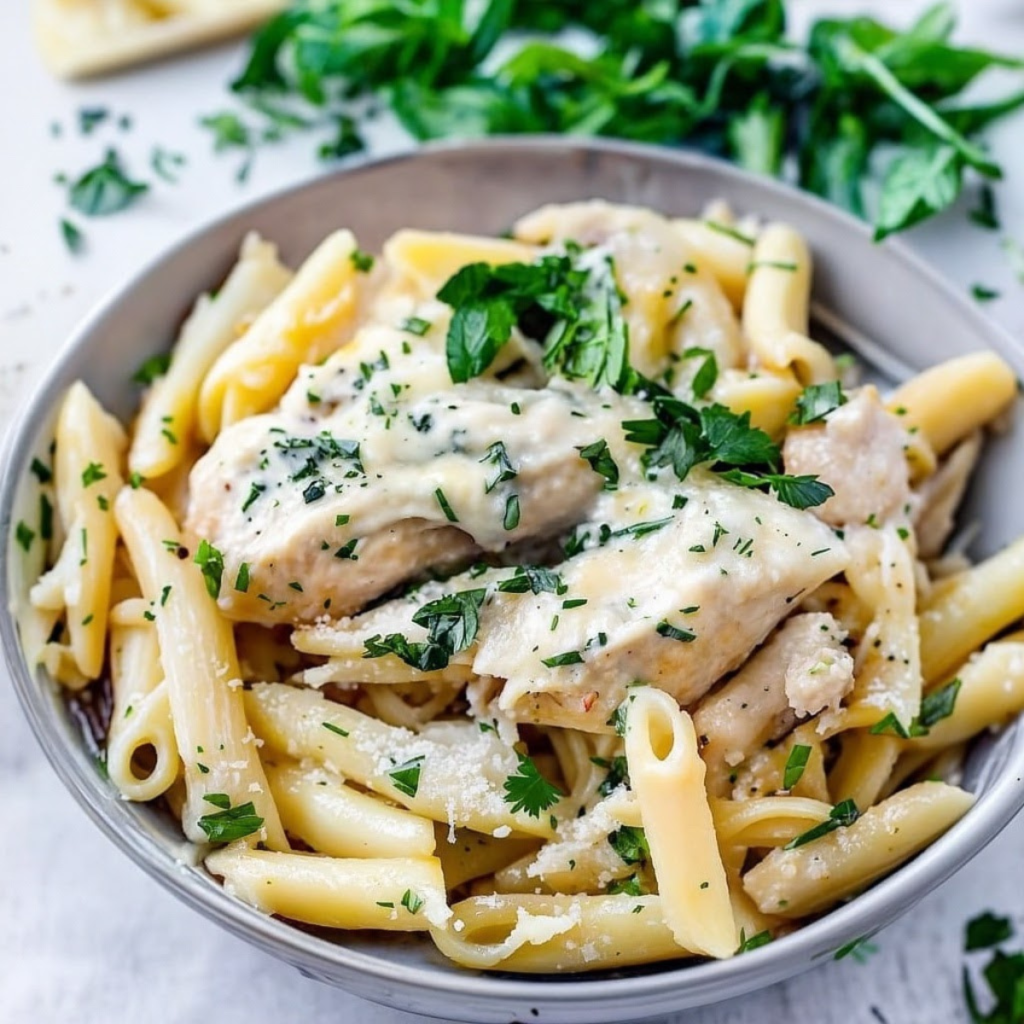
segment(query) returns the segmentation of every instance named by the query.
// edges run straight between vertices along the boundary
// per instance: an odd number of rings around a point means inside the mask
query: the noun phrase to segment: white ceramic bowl
[[[533,977],[467,972],[442,959],[429,942],[362,933],[316,932],[272,919],[229,897],[195,862],[177,824],[152,808],[123,802],[101,774],[52,681],[25,667],[10,606],[25,590],[11,527],[19,518],[30,518],[28,469],[32,456],[46,451],[61,393],[80,377],[114,413],[127,418],[138,398],[129,376],[143,358],[167,349],[194,296],[219,280],[230,266],[244,232],[254,228],[280,244],[285,261],[298,262],[330,229],[347,225],[370,250],[400,226],[498,233],[524,212],[544,202],[600,197],[676,214],[692,214],[714,197],[725,197],[735,209],[789,222],[806,234],[815,255],[814,295],[819,322],[871,361],[882,377],[893,379],[947,358],[986,347],[996,350],[1024,377],[1024,352],[899,244],[874,245],[865,226],[812,197],[699,156],[638,145],[545,138],[520,138],[424,149],[412,155],[366,163],[242,208],[196,232],[139,274],[81,325],[25,408],[7,447],[0,490],[0,536],[7,537],[7,570],[0,575],[0,637],[25,714],[59,776],[109,838],[170,891],[217,923],[308,974],[378,1002],[451,1020],[581,1022],[623,1021],[688,1008],[750,991],[797,973],[906,911],[988,843],[1024,804],[1024,731],[1016,724],[998,738],[974,745],[965,781],[980,797],[966,817],[918,857],[858,897],[790,936],[732,960],[689,965],[664,964],[591,976]],[[1019,426],[989,444],[966,511],[984,522],[977,556],[989,553],[1024,532],[1024,444]]]

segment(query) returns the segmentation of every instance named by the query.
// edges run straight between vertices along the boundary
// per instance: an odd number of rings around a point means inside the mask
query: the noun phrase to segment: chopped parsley
[[[598,757],[590,757],[591,762],[597,766],[606,769],[607,775],[598,787],[598,793],[603,796],[607,796],[614,790],[624,784],[628,789],[630,784],[626,757],[618,755],[610,759]]]
[[[657,634],[665,638],[685,643],[693,642],[696,638],[696,634],[686,629],[674,626],[666,621],[662,620],[655,626]]]
[[[199,543],[198,549],[194,559],[195,564],[199,565],[205,582],[206,588],[211,598],[215,599],[219,597],[224,566],[223,554],[206,540],[202,539]]]
[[[409,913],[413,915],[417,914],[424,905],[424,900],[410,889],[406,889],[401,899],[401,904]]]
[[[348,731],[330,722],[323,722],[322,724],[325,729],[343,738],[347,738],[350,735]]]
[[[264,819],[256,814],[254,803],[248,802],[232,808],[227,794],[205,794],[204,799],[215,806],[223,809],[215,813],[204,815],[199,818],[197,824],[211,842],[229,843],[255,833],[263,827]]]
[[[35,475],[40,484],[45,485],[51,481],[53,474],[51,469],[37,457],[33,457],[30,467],[31,474]]]
[[[247,593],[250,583],[250,565],[246,562],[242,562],[239,567],[234,585],[234,589],[238,592]]]
[[[431,326],[430,321],[417,317],[408,317],[399,324],[399,329],[420,337],[424,336],[429,330]]]
[[[783,789],[791,790],[796,786],[803,774],[809,759],[812,749],[809,745],[795,744],[790,751],[784,770],[783,783]]]
[[[147,184],[133,181],[126,176],[117,152],[113,149],[108,149],[103,162],[85,173],[70,185],[69,200],[72,208],[87,216],[106,216],[120,211],[131,205],[150,188]]]
[[[827,819],[791,840],[783,849],[789,850],[795,849],[821,838],[842,827],[847,827],[853,824],[859,817],[860,813],[853,799],[847,799],[832,808]]]
[[[61,236],[67,249],[71,254],[75,255],[79,253],[84,249],[85,243],[85,238],[81,230],[72,222],[66,218],[61,218],[60,221]]]
[[[565,586],[558,573],[553,570],[541,567],[531,566],[522,566],[517,568],[513,577],[499,582],[496,587],[497,591],[507,593],[524,593],[528,591],[534,594],[545,592],[560,594],[565,592]]]
[[[516,529],[520,522],[520,502],[518,494],[512,494],[506,500],[505,510],[503,520],[503,526],[505,530],[510,531]]]
[[[967,952],[993,947],[1013,937],[1014,931],[1010,918],[1001,917],[989,912],[985,912],[968,922],[966,927],[964,948]]]
[[[553,668],[583,663],[583,658],[581,652],[576,650],[561,653],[557,655],[542,659],[542,664],[549,668]]]
[[[485,455],[479,461],[483,463],[492,463],[495,468],[495,476],[485,484],[485,491],[489,493],[500,484],[516,477],[517,473],[510,460],[505,444],[499,441],[489,446]]]
[[[604,490],[615,490],[619,481],[619,469],[611,455],[607,441],[601,439],[585,446],[580,446],[575,449],[580,453],[580,458],[587,462],[595,472],[605,479]]]
[[[450,504],[442,489],[439,487],[435,490],[434,495],[446,519],[450,522],[459,522],[458,518]]]
[[[440,670],[447,666],[452,656],[468,648],[476,638],[479,626],[479,612],[487,593],[485,589],[476,589],[451,594],[423,605],[413,616],[413,623],[427,627],[428,636],[425,642],[411,642],[401,634],[375,635],[365,641],[363,658],[373,658],[394,655],[416,669],[426,672]]]
[[[801,509],[819,505],[833,495],[832,489],[812,476],[789,476],[778,472],[781,456],[780,449],[764,431],[750,425],[750,412],[738,415],[723,406],[715,404],[697,409],[671,396],[658,394],[653,401],[654,419],[625,421],[626,440],[647,447],[642,457],[643,466],[650,473],[662,466],[670,466],[681,481],[695,465],[704,464],[727,480],[740,486],[754,488],[770,487],[782,503]]]
[[[909,726],[905,726],[893,712],[889,712],[869,729],[869,733],[879,735],[889,732],[903,739],[927,735],[931,727],[952,714],[961,685],[960,678],[955,678],[947,684],[925,695],[922,700],[918,716],[913,719]]]
[[[133,381],[144,386],[149,386],[158,378],[165,375],[169,369],[171,358],[170,353],[162,353],[147,358],[139,367],[132,376]]]
[[[560,790],[541,775],[532,759],[525,755],[517,753],[519,764],[516,772],[506,778],[504,785],[505,802],[509,804],[513,814],[523,811],[529,816],[536,818],[556,804],[563,795]]]
[[[241,510],[244,515],[249,509],[266,489],[266,485],[261,483],[252,482],[249,493],[242,505]]]
[[[702,362],[691,382],[691,388],[695,398],[704,398],[718,380],[718,367],[715,354],[710,350],[699,347],[691,347],[683,351],[683,359],[701,358]]]
[[[629,865],[640,863],[650,857],[650,850],[644,828],[623,825],[608,836],[608,842],[624,862]]]
[[[741,928],[740,937],[740,944],[736,951],[737,955],[748,952],[768,944],[773,941],[773,937],[770,931],[766,930],[757,933],[747,938],[745,930]]]
[[[102,464],[90,462],[82,473],[82,484],[83,488],[87,488],[93,484],[107,478],[107,475],[104,470]]]
[[[824,420],[829,414],[845,404],[848,400],[838,380],[824,383],[808,385],[797,399],[795,409],[788,422],[798,425],[806,425]]]
[[[412,798],[417,795],[420,781],[421,768],[425,759],[423,755],[411,759],[389,771],[388,774],[395,788],[404,795]]]
[[[447,336],[446,351],[450,377],[459,384],[485,372],[517,326],[528,337],[545,342],[544,363],[548,370],[568,378],[584,380],[596,388],[604,384],[620,389],[628,375],[627,341],[619,291],[609,261],[586,269],[576,262],[580,249],[572,246],[566,255],[548,255],[531,264],[513,263],[494,266],[479,262],[462,268],[443,286],[436,297],[454,309]]]
[[[29,552],[36,534],[24,521],[18,521],[15,531],[15,537],[17,542],[25,552]]]
[[[359,249],[354,249],[350,255],[349,258],[356,271],[360,273],[367,273],[371,271],[374,265],[375,261],[374,257],[370,254]]]

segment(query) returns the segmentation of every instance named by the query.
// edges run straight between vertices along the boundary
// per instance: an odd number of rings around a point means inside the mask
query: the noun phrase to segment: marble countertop
[[[204,220],[247,200],[322,172],[306,139],[261,150],[244,187],[234,181],[239,158],[213,155],[196,118],[230,105],[223,86],[239,63],[237,44],[72,88],[54,81],[41,69],[30,42],[27,3],[0,5],[0,432],[81,316],[152,257]],[[111,847],[63,790],[28,731],[0,668],[0,717],[6,728],[0,751],[0,908],[6,926],[0,932],[0,1020],[12,1024],[118,1024],[142,1020],[173,1024],[210,1018],[221,1024],[289,1021],[412,1024],[425,1018],[375,1006],[310,980],[222,931],[175,900]],[[992,907],[1024,924],[1024,891],[1018,877],[1024,858],[1024,822],[1022,816],[966,868],[874,941],[878,951],[861,963],[851,957],[760,993],[673,1018],[697,1024],[739,1024],[811,1020],[825,1024],[906,1024],[966,1021],[960,978],[963,923],[979,911]],[[77,258],[68,255],[58,231],[64,191],[52,181],[57,172],[76,174],[100,158],[106,142],[117,143],[131,166],[148,171],[149,153],[158,144],[188,157],[178,185],[160,184],[127,215],[86,223],[87,251]],[[912,233],[907,240],[960,290],[981,283],[1002,293],[986,310],[1016,336],[1024,340],[1024,286],[1015,280],[994,233],[978,230],[963,215],[975,197],[968,196],[959,210]],[[1024,5],[1017,0],[962,0],[962,39],[1024,54]],[[993,150],[1010,173],[997,195],[1004,232],[1024,243],[1024,116],[992,133]],[[795,22],[826,11],[874,10],[905,19],[921,8],[920,0],[790,0]],[[130,132],[108,124],[84,139],[74,126],[79,107],[101,105],[133,119]],[[383,121],[371,132],[371,150],[385,154],[408,144]]]

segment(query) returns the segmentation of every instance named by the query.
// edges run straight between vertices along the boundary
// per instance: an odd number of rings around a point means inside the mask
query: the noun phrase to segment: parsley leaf
[[[516,773],[508,776],[504,782],[505,800],[513,814],[523,811],[529,816],[539,818],[542,813],[555,805],[563,795],[561,791],[541,775],[532,759],[525,755],[517,753],[519,763]]]
[[[149,386],[157,379],[167,373],[170,365],[171,353],[161,353],[148,358],[142,363],[132,376],[133,381],[144,386]]]
[[[965,951],[972,951],[991,947],[999,944],[1013,937],[1014,931],[1011,920],[1007,917],[1001,917],[989,912],[985,912],[967,923],[965,935]]]
[[[418,792],[421,770],[425,758],[422,755],[411,759],[389,771],[388,774],[397,790],[408,797],[415,797]]]
[[[588,445],[575,448],[580,454],[580,458],[588,462],[593,470],[605,479],[604,490],[615,490],[619,480],[619,469],[611,455],[607,441],[602,439]]]
[[[560,593],[564,592],[565,587],[558,573],[550,569],[533,566],[521,566],[516,569],[515,575],[508,579],[500,581],[496,587],[497,591],[507,593],[524,593],[528,591],[534,594],[543,592]]]
[[[224,562],[222,553],[205,539],[201,539],[194,560],[195,564],[199,565],[210,597],[216,600],[219,596],[224,568]]]
[[[427,627],[429,636],[425,642],[411,642],[401,634],[375,635],[364,642],[364,658],[376,658],[391,654],[413,667],[424,672],[436,671],[447,667],[452,656],[468,648],[474,642],[479,626],[479,611],[487,592],[484,588],[451,594],[421,606],[413,616],[414,623]]]
[[[808,385],[797,399],[795,412],[789,417],[789,422],[798,425],[806,425],[824,420],[829,414],[846,403],[847,399],[839,381],[833,381],[820,384]]]
[[[809,759],[812,749],[809,745],[795,744],[790,751],[784,770],[783,789],[790,790],[796,786],[802,776]]]
[[[855,822],[861,815],[853,799],[847,799],[832,808],[827,819],[796,837],[784,846],[786,850],[794,849],[816,840],[842,827],[847,827]]]
[[[116,150],[108,149],[103,162],[85,173],[70,186],[69,199],[71,207],[86,216],[106,216],[120,211],[131,205],[150,188],[147,184],[130,180],[126,175]]]
[[[625,825],[608,835],[608,842],[624,862],[629,865],[637,864],[649,858],[650,852],[646,834],[643,828]]]
[[[264,819],[256,814],[254,804],[249,802],[233,807],[226,803],[227,799],[223,794],[208,794],[205,799],[216,806],[225,807],[220,812],[200,816],[197,823],[210,842],[229,843],[255,833],[263,827]],[[222,796],[223,800],[213,799]]]

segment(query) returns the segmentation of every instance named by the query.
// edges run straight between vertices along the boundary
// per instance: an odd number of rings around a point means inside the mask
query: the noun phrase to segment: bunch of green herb
[[[869,17],[819,19],[803,45],[787,38],[784,0],[487,0],[481,4],[460,0],[300,0],[254,35],[245,67],[231,87],[269,122],[265,134],[335,120],[340,140],[326,155],[339,155],[361,148],[355,117],[385,103],[414,138],[477,137],[502,133],[541,132],[615,136],[649,142],[683,144],[732,159],[751,171],[792,177],[803,187],[875,222],[877,238],[909,227],[951,205],[960,193],[966,172],[997,180],[1002,172],[976,140],[985,126],[1024,105],[1024,90],[978,106],[957,99],[983,72],[995,68],[1024,69],[1021,59],[952,44],[955,17],[950,3],[932,5],[904,32]],[[868,211],[863,186],[876,172],[884,179],[876,205]],[[563,46],[567,28],[582,45]],[[290,113],[297,103],[313,116]]]

